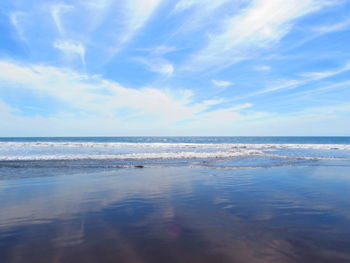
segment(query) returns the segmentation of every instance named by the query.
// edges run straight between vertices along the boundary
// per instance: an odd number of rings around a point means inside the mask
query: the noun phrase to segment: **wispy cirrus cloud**
[[[321,87],[305,90],[293,93],[294,94],[289,94],[288,97],[289,98],[300,100],[300,98],[315,98],[316,96],[317,95],[330,93],[330,92],[334,93],[334,90],[337,90],[337,94],[339,94],[339,91],[343,90],[347,90],[350,86],[350,81],[342,81],[334,83],[322,85]]]
[[[58,4],[53,4],[51,7],[51,15],[56,27],[58,31],[61,36],[64,36],[66,32],[65,31],[64,23],[62,20],[62,15],[66,12],[70,11],[70,10],[74,9],[74,6],[72,5],[68,5],[64,3],[56,3]]]
[[[161,45],[156,47],[151,50],[153,54],[158,55],[162,55],[170,53],[175,51],[178,50],[175,46],[169,46]]]
[[[344,73],[350,70],[350,63],[346,62],[344,65],[338,68],[330,70],[314,72],[306,72],[298,74],[303,78],[295,79],[284,79],[278,80],[269,87],[255,91],[255,92],[250,93],[234,98],[237,99],[245,99],[260,95],[274,92],[283,90],[287,90],[294,89],[307,84],[336,76],[337,75]]]
[[[350,70],[350,62],[346,62],[344,65],[338,68],[330,70],[315,72],[308,72],[300,73],[299,75],[303,77],[305,77],[311,80],[318,80],[334,76],[340,74],[341,74]]]
[[[184,69],[195,71],[208,69],[214,67],[226,67],[242,60],[250,58],[255,55],[259,50],[268,48],[279,42],[292,28],[294,23],[298,18],[316,11],[329,4],[329,1],[325,1],[307,0],[303,1],[295,0],[272,0],[268,1],[260,0],[254,0],[248,7],[244,8],[237,14],[229,18],[222,20],[221,29],[216,32],[211,34],[206,45],[198,52],[185,64]]]
[[[86,50],[89,45],[94,45],[92,47],[102,49],[99,51],[108,53],[107,57],[111,58],[117,53],[144,27],[160,5],[162,4],[163,0],[127,0],[123,1],[107,0],[98,0],[96,1],[80,1],[70,4],[63,3],[63,2],[50,5],[50,13],[55,26],[61,39],[66,39],[77,38],[84,45]],[[100,29],[103,24],[104,26],[103,34],[98,37],[102,37],[100,41],[92,38],[91,34]],[[75,20],[80,22],[81,26],[78,31],[74,24]],[[81,11],[85,12],[89,19],[82,15]],[[117,14],[119,19],[114,19]],[[69,17],[64,16],[69,13]]]
[[[245,124],[245,127],[237,127],[238,132],[248,131],[244,134],[255,135],[257,130],[259,130],[260,134],[269,136],[273,135],[278,136],[304,136],[311,133],[314,136],[327,136],[331,135],[336,136],[347,136],[350,131],[350,119],[348,118],[350,111],[350,103],[344,103],[340,104],[331,104],[313,107],[307,107],[301,110],[293,111],[289,113],[281,114],[271,114],[265,118]],[[328,122],[328,126],[324,124]]]
[[[69,119],[72,125],[78,122],[86,127],[93,123],[114,123],[117,131],[120,127],[145,131],[145,127],[151,123],[150,129],[173,129],[181,133],[184,127],[192,129],[194,135],[202,132],[219,130],[216,135],[226,131],[225,124],[230,123],[227,133],[238,130],[239,124],[271,114],[279,117],[288,115],[291,111],[304,109],[310,106],[344,102],[349,95],[347,75],[350,70],[349,63],[340,64],[348,59],[347,35],[343,33],[350,28],[346,10],[348,2],[340,0],[183,0],[176,1],[160,0],[57,0],[53,1],[31,0],[4,0],[6,7],[1,10],[7,18],[0,43],[1,68],[0,77],[1,117],[6,113],[6,123],[29,120],[36,113],[38,123],[48,116],[55,118],[61,125]],[[281,98],[296,106],[287,108]],[[341,65],[332,69],[327,65]],[[51,100],[58,104],[51,107]],[[241,127],[247,131],[249,126]],[[141,70],[140,65],[147,69]]]
[[[317,26],[312,28],[312,31],[322,34],[334,32],[345,30],[349,28],[350,28],[350,18],[346,18],[345,20],[335,23],[326,25]]]
[[[231,0],[218,0],[214,1],[208,0],[181,0],[179,1],[178,1],[174,8],[174,12],[181,12],[187,9],[191,8],[196,7],[201,9],[201,11],[205,11],[210,12],[218,8],[224,4],[230,1]]]
[[[175,5],[172,11],[172,14],[183,14],[181,13],[189,11],[189,14],[182,24],[176,31],[172,33],[171,38],[181,34],[196,31],[205,28],[209,25],[212,26],[217,24],[217,21],[221,21],[215,15],[226,6],[229,6],[230,9],[234,9],[242,3],[249,1],[247,0],[238,1],[226,0],[218,0],[214,1],[208,0],[181,0]]]
[[[15,28],[19,38],[23,41],[27,41],[26,40],[24,32],[23,25],[22,21],[23,21],[25,17],[25,13],[23,12],[18,11],[16,12],[11,12],[9,15],[10,20],[12,24]]]
[[[58,40],[54,42],[53,46],[58,49],[65,53],[69,58],[73,58],[76,56],[78,56],[81,61],[81,62],[84,67],[86,63],[85,60],[85,46],[81,43],[76,41],[68,40]]]
[[[229,81],[221,80],[217,80],[213,79],[212,82],[215,86],[220,87],[228,87],[232,85],[233,85],[233,83]]]
[[[270,71],[271,69],[271,67],[267,65],[256,65],[258,66],[254,66],[254,70],[261,71]]]
[[[140,29],[144,27],[160,5],[162,4],[163,0],[127,0],[122,7],[122,11],[124,15],[124,19],[123,24],[124,28],[118,41],[113,49],[114,52],[117,52],[122,46],[133,38]]]
[[[147,68],[151,71],[166,75],[170,75],[173,74],[174,70],[174,66],[168,61],[164,59],[160,58],[143,58],[139,57],[134,59],[147,66]]]
[[[175,6],[174,11],[176,12],[180,12],[193,6],[197,4],[198,4],[199,1],[195,0],[182,0],[178,2]]]

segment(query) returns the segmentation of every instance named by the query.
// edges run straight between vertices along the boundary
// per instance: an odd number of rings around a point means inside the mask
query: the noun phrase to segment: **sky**
[[[350,136],[350,0],[131,0],[1,0],[0,5],[0,136],[184,136],[188,135],[211,136]]]

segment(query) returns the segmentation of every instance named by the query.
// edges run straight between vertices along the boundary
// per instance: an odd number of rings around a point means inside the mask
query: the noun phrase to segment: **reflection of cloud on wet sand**
[[[80,175],[67,177],[45,178],[39,178],[27,179],[23,181],[19,180],[10,181],[7,185],[3,184],[3,190],[0,197],[3,201],[0,213],[0,227],[6,227],[27,224],[40,224],[55,219],[67,219],[86,212],[98,211],[112,204],[117,205],[125,199],[136,197],[153,200],[160,200],[171,191],[172,187],[181,187],[182,191],[191,191],[191,186],[188,178],[185,174],[159,169],[146,169],[144,170],[125,169],[108,173],[98,173],[95,175]]]
[[[53,262],[68,262],[72,252],[85,262],[101,262],[112,260],[122,262],[170,262],[169,257],[175,262],[255,262],[259,263],[272,262],[290,263],[303,262],[307,259],[309,263],[325,261],[338,262],[350,259],[350,254],[342,247],[350,243],[341,240],[341,233],[337,231],[349,222],[343,214],[339,215],[342,206],[333,206],[333,202],[326,204],[327,195],[323,198],[318,195],[326,193],[317,191],[317,182],[313,185],[304,185],[305,179],[295,178],[287,173],[279,175],[288,168],[244,171],[215,171],[216,177],[212,177],[213,170],[181,168],[168,168],[164,169],[128,169],[95,174],[12,181],[5,183],[0,198],[6,200],[0,213],[1,228],[9,230],[28,229],[28,240],[41,237],[38,233],[44,232],[47,237],[37,244],[51,252],[49,257],[54,257]],[[16,253],[27,255],[31,245],[27,245],[24,237],[17,241],[23,244],[13,248],[13,258]],[[328,220],[337,220],[342,219],[344,223],[337,221],[322,222],[322,218]],[[313,221],[319,217],[321,221]],[[311,170],[305,170],[309,175]],[[13,260],[9,262],[21,262]]]

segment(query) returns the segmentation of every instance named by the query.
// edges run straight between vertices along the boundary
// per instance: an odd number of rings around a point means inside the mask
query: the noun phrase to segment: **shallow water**
[[[0,257],[2,263],[15,262],[160,262],[306,262],[350,262],[350,166],[347,161],[303,160],[289,164],[287,158],[277,159],[288,163],[270,165],[272,160],[256,157],[243,157],[232,160],[201,161],[198,166],[186,163],[177,167],[167,167],[139,169],[133,168],[85,168],[60,165],[56,168],[48,166],[38,167],[9,167],[0,169]],[[16,170],[21,176],[16,176]]]
[[[0,138],[0,262],[66,262],[240,262],[309,262],[350,262],[350,137],[112,137],[96,138]]]

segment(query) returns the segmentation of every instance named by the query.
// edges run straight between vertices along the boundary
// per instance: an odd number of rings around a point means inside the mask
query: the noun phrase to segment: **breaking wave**
[[[153,143],[103,142],[0,142],[0,161],[34,161],[47,160],[51,161],[58,160],[127,160],[176,159],[219,159],[255,156],[278,158],[288,158],[310,160],[346,160],[350,159],[350,144],[254,144],[232,143]]]
[[[151,153],[135,153],[129,154],[107,155],[48,155],[26,156],[4,156],[0,157],[0,161],[16,161],[49,160],[136,160],[159,159],[182,159],[205,158],[230,158],[257,155],[264,154],[260,151],[256,151],[248,150],[247,151],[233,152],[173,152]]]
[[[301,149],[318,149],[345,150],[350,150],[350,144],[255,144],[233,143],[126,143],[128,142],[121,143],[109,142],[105,143],[101,142],[0,142],[0,147],[69,147],[92,148],[99,147],[118,148],[122,147],[141,148],[218,148],[247,149],[245,148],[254,149],[259,149],[263,150],[270,149],[286,149],[290,148]]]

